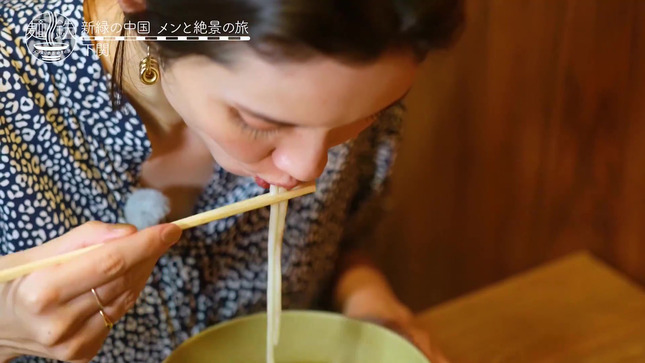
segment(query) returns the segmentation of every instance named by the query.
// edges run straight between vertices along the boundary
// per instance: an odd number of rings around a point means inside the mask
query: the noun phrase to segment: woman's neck
[[[124,50],[122,66],[122,91],[126,94],[145,124],[151,137],[162,137],[170,132],[183,122],[181,118],[172,107],[165,96],[160,81],[153,85],[145,85],[139,81],[139,61],[146,56],[146,49],[143,43],[138,42],[124,41]],[[89,24],[96,24],[102,21],[106,21],[109,29],[111,24],[122,23],[124,15],[116,0],[85,0],[84,4],[85,20]],[[114,58],[117,47],[119,41],[112,40],[102,42],[107,45],[108,55],[99,56],[106,72],[113,74]],[[120,35],[108,33],[94,35]]]

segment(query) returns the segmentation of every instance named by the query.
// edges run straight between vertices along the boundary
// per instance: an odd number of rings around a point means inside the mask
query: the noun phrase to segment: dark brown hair
[[[263,56],[276,60],[304,60],[318,54],[329,56],[345,62],[367,62],[375,60],[386,51],[399,48],[412,50],[421,61],[429,51],[447,47],[453,42],[463,21],[463,0],[147,0],[145,11],[125,14],[125,22],[150,21],[150,29],[160,29],[163,24],[193,24],[197,21],[217,20],[222,24],[243,21],[248,22],[248,30],[251,40],[246,44]],[[193,54],[205,55],[218,62],[227,63],[234,62],[234,50],[244,45],[228,42],[181,41],[177,42],[156,42],[149,45],[161,62],[162,67],[178,57]],[[123,43],[118,44],[115,55],[111,92],[113,106],[117,109],[121,105],[123,54]]]

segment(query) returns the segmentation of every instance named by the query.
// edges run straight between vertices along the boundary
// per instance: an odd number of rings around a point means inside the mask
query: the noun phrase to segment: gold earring
[[[150,48],[148,45],[147,50],[147,55],[140,62],[140,78],[141,82],[147,85],[152,85],[156,83],[159,78],[159,68],[158,63],[156,59],[150,55]]]

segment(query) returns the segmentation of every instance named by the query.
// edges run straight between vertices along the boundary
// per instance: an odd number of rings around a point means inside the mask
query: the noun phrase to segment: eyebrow
[[[235,107],[236,107],[244,112],[249,114],[268,123],[274,124],[278,126],[286,127],[293,126],[297,126],[297,124],[292,123],[285,121],[275,119],[271,117],[265,115],[259,112],[254,111],[246,107],[239,104],[235,103]],[[378,111],[373,114],[374,115],[378,114],[384,111],[400,102],[408,95],[411,90],[410,87],[403,95],[385,107]]]

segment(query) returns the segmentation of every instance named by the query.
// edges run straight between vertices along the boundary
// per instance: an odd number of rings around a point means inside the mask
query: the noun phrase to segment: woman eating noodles
[[[130,195],[143,187],[161,190],[170,200],[169,221],[263,194],[270,184],[290,189],[315,179],[318,192],[290,201],[282,254],[284,308],[318,308],[330,299],[336,309],[352,317],[378,321],[402,333],[429,355],[429,341],[412,323],[410,310],[397,299],[383,275],[361,255],[361,247],[369,243],[369,230],[352,228],[377,215],[378,202],[386,186],[400,135],[403,98],[412,86],[417,69],[428,52],[449,46],[461,21],[461,4],[456,0],[282,0],[50,0],[0,0],[0,270],[105,242],[105,246],[61,264],[0,284],[0,362],[44,362],[59,360],[79,362],[160,362],[182,341],[216,323],[263,310],[266,303],[268,208],[262,208],[182,232],[167,222],[138,231],[125,220],[123,209]],[[103,35],[136,35],[137,30],[123,30],[126,23],[148,22],[154,32],[169,24],[247,23],[250,41],[128,41],[112,38],[102,44],[103,54],[79,45],[59,62],[44,62],[28,49],[25,37],[31,19],[47,11],[62,15],[81,28],[81,24],[108,24]]]

